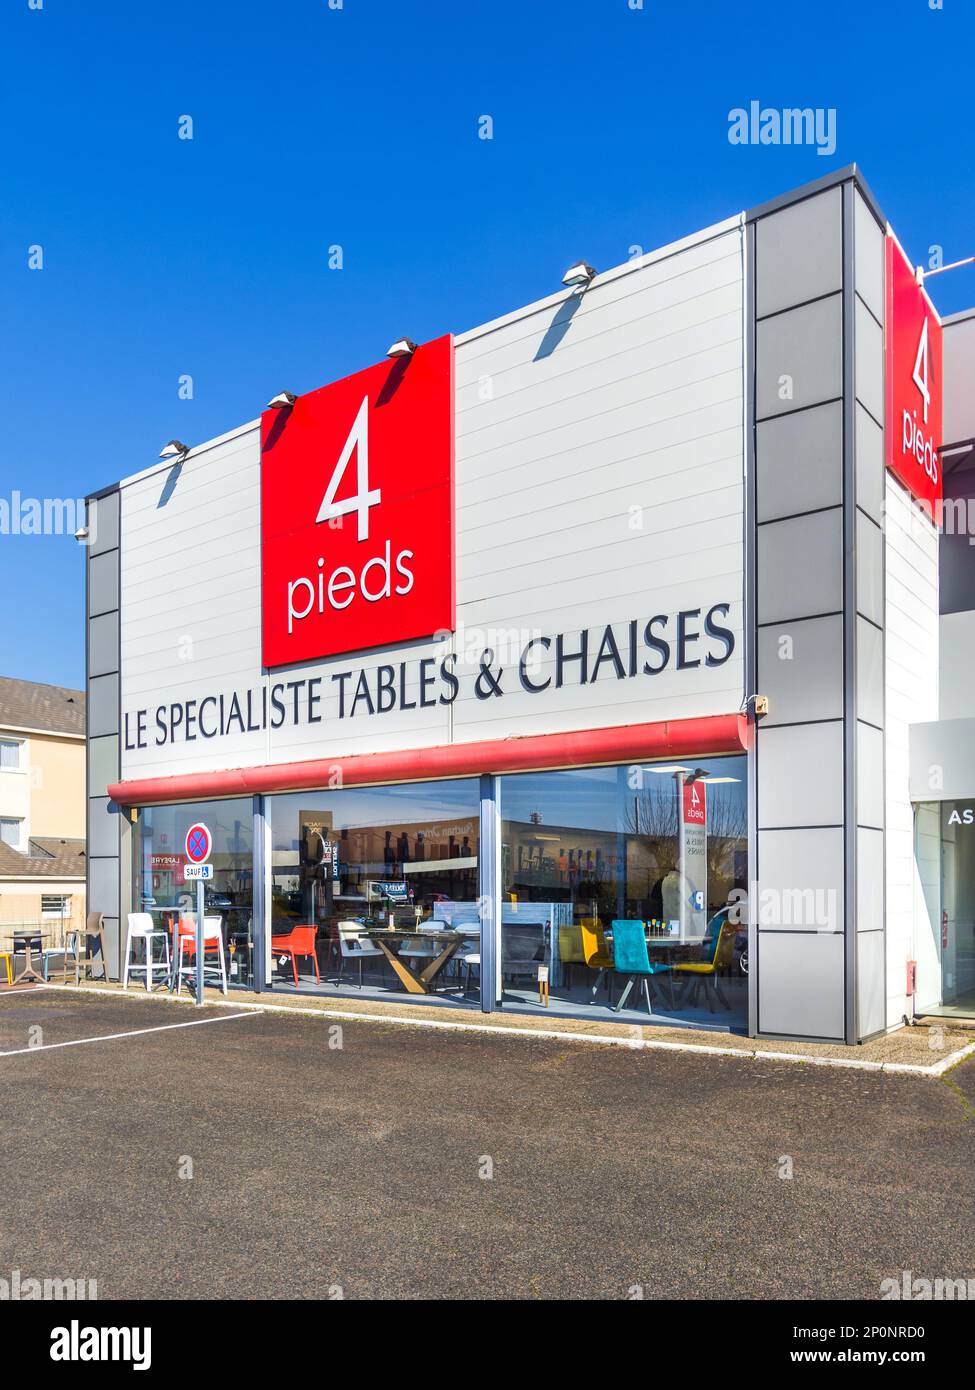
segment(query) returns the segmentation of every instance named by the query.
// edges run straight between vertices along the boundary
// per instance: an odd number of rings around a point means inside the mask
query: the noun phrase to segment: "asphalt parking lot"
[[[370,1023],[345,1023],[339,1040],[326,1019],[182,1007],[146,997],[108,998],[51,990],[0,996],[0,1071],[3,1117],[0,1275],[97,1279],[99,1298],[626,1298],[638,1286],[647,1298],[877,1298],[880,1281],[908,1269],[926,1276],[975,1277],[975,1061],[939,1080],[730,1058],[637,1051],[516,1036],[497,1037]]]

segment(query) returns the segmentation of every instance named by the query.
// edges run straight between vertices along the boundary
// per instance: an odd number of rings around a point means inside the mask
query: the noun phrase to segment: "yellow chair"
[[[673,967],[674,975],[688,977],[688,994],[681,1002],[682,1006],[694,1003],[703,988],[710,1012],[714,1012],[714,1004],[712,996],[716,995],[723,1009],[730,1012],[730,1006],[720,988],[718,977],[721,971],[733,965],[735,940],[737,929],[735,924],[725,921],[714,938],[711,959],[697,962],[686,962],[677,964]],[[712,990],[707,988],[709,979],[713,986]]]
[[[558,930],[559,950],[559,959],[564,971],[564,981],[568,987],[571,983],[571,966],[576,965],[585,965],[586,961],[580,929],[577,925],[560,925]]]
[[[13,980],[13,955],[8,952],[0,952],[0,960],[5,961],[6,969],[7,984],[12,986]]]
[[[596,981],[592,988],[591,995],[594,1000],[601,982],[605,981],[607,994],[611,994],[611,984],[614,967],[614,960],[601,925],[598,921],[579,923],[579,929],[582,940],[582,950],[587,967],[598,972]]]

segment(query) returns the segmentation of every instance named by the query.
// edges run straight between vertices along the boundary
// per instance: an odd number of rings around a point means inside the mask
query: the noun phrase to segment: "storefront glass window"
[[[726,757],[685,764],[633,765],[517,775],[502,778],[502,974],[504,1002],[517,1008],[559,1008],[576,1015],[647,1021],[649,1011],[661,1021],[743,1028],[747,1018],[747,815],[745,758]]]
[[[248,798],[147,807],[138,812],[134,825],[133,910],[152,913],[157,925],[171,931],[179,916],[196,912],[196,883],[184,880],[186,831],[196,823],[203,822],[211,831],[213,876],[205,885],[205,914],[220,917],[224,951],[224,968],[230,985],[252,985],[253,925],[253,806]],[[214,963],[207,957],[207,967]]]
[[[277,795],[266,799],[271,828],[271,926],[268,954],[268,981],[275,990],[352,993],[357,996],[391,991],[470,1007],[479,997],[478,785],[474,779]]]
[[[975,802],[954,800],[918,805],[916,812],[916,862],[923,909],[918,911],[914,950],[917,974],[914,1012],[969,1017],[975,1012]]]

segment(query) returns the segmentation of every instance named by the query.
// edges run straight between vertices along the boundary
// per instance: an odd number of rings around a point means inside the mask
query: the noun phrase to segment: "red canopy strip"
[[[742,751],[748,744],[748,722],[744,715],[738,713],[608,728],[363,754],[124,781],[107,786],[109,796],[120,805],[130,806],[306,789],[417,781],[472,776],[485,773],[507,773],[678,757],[683,758]]]

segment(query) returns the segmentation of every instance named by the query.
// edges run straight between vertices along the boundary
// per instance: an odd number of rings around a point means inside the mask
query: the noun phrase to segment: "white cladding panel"
[[[406,698],[417,700],[419,661],[431,657],[437,668],[451,647],[425,640],[264,673],[261,668],[260,501],[259,430],[252,426],[192,453],[181,470],[156,469],[122,485],[122,708],[132,727],[136,710],[149,710],[148,747],[122,752],[122,778],[147,776],[733,712],[743,694],[743,314],[741,230],[736,224],[621,268],[580,296],[560,296],[465,335],[456,345],[456,524],[458,696],[453,704],[338,718],[336,674],[407,662]],[[639,662],[656,657],[641,644],[648,620],[665,614],[670,642],[678,611],[707,611],[721,602],[731,606],[719,621],[735,633],[735,652],[723,665],[676,668],[674,657],[660,673],[620,679],[605,661],[595,681],[580,682],[570,664],[565,685],[530,694],[518,679],[518,654],[533,636],[553,639],[531,679],[540,684],[554,671],[554,639],[561,633],[566,651],[577,650],[583,629],[591,629],[590,664],[610,623],[623,655],[631,621],[640,624]],[[273,685],[295,679],[320,680],[320,720],[156,746],[152,723],[158,706],[251,691],[256,716]],[[491,646],[503,671],[503,696],[477,699],[473,684],[483,648]],[[687,650],[691,659],[721,648],[702,637]]]
[[[906,963],[914,955],[914,907],[918,872],[915,860],[914,821],[910,790],[909,725],[938,719],[939,651],[938,533],[910,501],[907,492],[888,472],[886,480],[885,534],[886,576],[886,779],[887,1023],[891,1027],[910,1011],[906,994]]]

